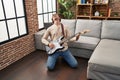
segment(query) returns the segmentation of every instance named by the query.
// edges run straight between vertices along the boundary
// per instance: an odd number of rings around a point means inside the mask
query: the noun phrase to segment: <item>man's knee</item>
[[[53,66],[47,65],[47,69],[50,71],[54,70],[54,67]]]
[[[77,68],[78,66],[77,60],[76,62],[75,62],[70,66],[73,68]]]

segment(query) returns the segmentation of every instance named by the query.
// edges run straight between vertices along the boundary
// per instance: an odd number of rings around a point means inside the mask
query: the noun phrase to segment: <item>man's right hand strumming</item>
[[[48,45],[51,49],[55,47],[56,46],[52,43],[49,43]]]

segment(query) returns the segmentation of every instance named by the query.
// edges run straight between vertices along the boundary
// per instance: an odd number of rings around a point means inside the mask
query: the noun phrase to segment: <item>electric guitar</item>
[[[64,48],[62,45],[64,42],[67,42],[76,35],[78,34],[79,35],[85,34],[86,33],[91,31],[89,30],[85,30],[81,32],[80,32],[74,35],[67,39],[64,39],[64,36],[62,36],[56,40],[51,42],[54,44],[54,48],[50,48],[49,46],[46,46],[47,55],[48,53],[50,55],[55,53],[56,51],[61,50]]]

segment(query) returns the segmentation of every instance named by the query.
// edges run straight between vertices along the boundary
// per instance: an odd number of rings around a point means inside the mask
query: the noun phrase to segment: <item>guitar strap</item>
[[[62,33],[65,38],[64,27],[62,23],[61,22]]]

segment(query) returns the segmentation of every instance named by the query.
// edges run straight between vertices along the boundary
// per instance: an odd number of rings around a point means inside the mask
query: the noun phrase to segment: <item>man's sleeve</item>
[[[43,44],[48,45],[49,43],[49,41],[47,40],[50,34],[49,30],[47,28],[47,30],[43,36],[42,38],[42,42]]]

